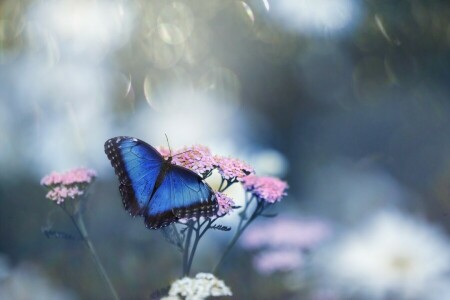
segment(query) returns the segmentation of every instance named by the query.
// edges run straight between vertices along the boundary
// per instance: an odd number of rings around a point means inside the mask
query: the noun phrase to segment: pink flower
[[[261,273],[267,275],[277,271],[290,271],[294,269],[298,268],[302,266],[304,261],[302,253],[298,250],[275,250],[265,251],[257,255],[253,260],[253,264],[256,269]]]
[[[276,219],[259,223],[258,226],[254,226],[247,229],[241,237],[241,245],[245,248],[249,249],[266,248],[286,248],[309,249],[313,248],[318,245],[330,235],[331,230],[327,224],[319,220],[314,220],[287,218],[276,218]]]
[[[245,189],[253,194],[257,197],[269,203],[273,203],[278,202],[287,194],[286,190],[288,187],[287,183],[277,178],[273,177],[259,177],[255,175],[250,175],[242,178],[243,185]]]
[[[96,176],[96,172],[94,170],[85,168],[77,168],[72,170],[61,173],[54,171],[48,175],[44,176],[41,180],[41,185],[48,187],[50,189],[45,197],[59,204],[63,203],[67,199],[74,199],[84,194],[84,192],[87,187],[93,180]]]
[[[201,145],[195,145],[190,147],[185,147],[176,151],[172,156],[172,163],[181,166],[185,167],[199,174],[200,175],[208,173],[214,169],[215,165],[215,160],[211,153],[210,149],[208,147]],[[162,156],[168,158],[170,155],[169,149],[162,147],[158,149]]]
[[[252,167],[246,163],[237,159],[226,157],[219,156],[215,156],[216,164],[218,168],[219,173],[224,179],[231,180],[235,179],[240,181],[246,176],[254,172]]]
[[[80,184],[87,184],[91,183],[96,176],[96,172],[94,170],[85,168],[78,168],[61,173],[54,171],[49,174],[45,176],[41,179],[41,185],[47,186],[47,187],[61,184],[65,185]]]
[[[61,204],[65,199],[69,198],[74,199],[79,196],[83,195],[84,192],[77,187],[78,186],[73,187],[57,186],[52,189],[47,193],[46,198],[47,198],[51,200],[56,201],[57,204]]]
[[[228,214],[233,210],[233,206],[235,206],[233,199],[224,194],[220,192],[216,192],[216,197],[218,201],[219,207],[219,209],[217,213],[218,216],[222,216]]]

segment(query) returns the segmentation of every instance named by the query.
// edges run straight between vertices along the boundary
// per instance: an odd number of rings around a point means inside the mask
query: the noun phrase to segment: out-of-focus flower
[[[215,156],[217,167],[220,174],[224,179],[229,180],[234,180],[240,181],[246,176],[254,172],[254,170],[251,166],[244,162],[240,160],[234,158],[219,156]]]
[[[338,300],[342,299],[337,292],[333,290],[323,289],[318,289],[320,290],[313,291],[308,299],[313,300]]]
[[[41,180],[41,185],[48,187],[50,189],[45,197],[59,204],[63,203],[66,198],[74,199],[79,196],[83,195],[88,185],[93,181],[96,176],[96,172],[94,170],[85,168],[77,168],[72,170],[61,173],[53,171],[48,175],[44,176]]]
[[[277,271],[281,271],[284,272],[293,270],[298,268],[303,265],[304,259],[300,249],[284,249],[282,250],[272,250],[264,251],[255,256],[253,260],[253,263],[255,267],[260,273],[268,275]]]
[[[263,274],[270,274],[276,271],[290,271],[302,267],[304,260],[304,250],[311,250],[315,248],[330,235],[330,229],[328,225],[322,221],[317,220],[297,219],[290,217],[284,217],[261,222],[247,229],[243,234],[240,241],[242,247],[252,250],[265,249],[253,258],[253,264],[256,270]]]
[[[310,219],[297,219],[284,217],[286,218],[277,218],[269,221],[261,222],[247,229],[241,237],[241,244],[245,249],[270,248],[286,248],[309,249],[313,248],[330,236],[330,229],[328,225],[322,221]]]
[[[66,290],[56,286],[48,279],[39,267],[28,263],[22,263],[9,271],[9,275],[0,281],[0,299],[33,299],[42,300],[46,299],[59,300],[69,300],[76,299],[74,294]]]
[[[277,176],[281,177],[285,175],[288,169],[288,163],[286,157],[280,152],[274,149],[263,149],[256,151],[247,158],[250,163],[254,168],[258,174],[269,176]]]
[[[328,247],[325,255],[319,258],[321,268],[329,280],[344,292],[358,293],[371,299],[385,299],[389,295],[396,295],[395,299],[429,299],[427,296],[432,288],[430,283],[441,281],[450,272],[450,250],[448,241],[440,231],[424,223],[423,221],[407,217],[398,213],[384,212],[376,216],[371,222],[361,229],[349,233],[336,242],[335,246]]]
[[[251,175],[241,178],[245,189],[253,194],[257,197],[269,203],[273,203],[278,202],[287,194],[286,190],[288,187],[287,183],[275,177],[259,177],[255,175]]]
[[[175,281],[171,286],[167,297],[163,297],[162,300],[172,300],[176,299],[195,300],[200,300],[208,298],[206,297],[232,296],[232,293],[229,287],[226,286],[223,281],[216,278],[213,274],[205,273],[199,273],[193,278],[185,277],[181,279]]]
[[[195,145],[190,147],[185,147],[176,151],[172,155],[172,163],[185,167],[201,175],[206,174],[213,170],[215,165],[215,160],[211,153],[210,149],[208,147],[201,145]],[[160,147],[158,150],[162,156],[166,157],[166,158],[170,156],[170,152],[168,148]]]
[[[228,214],[233,210],[233,206],[235,206],[233,199],[232,199],[226,195],[220,192],[215,192],[217,200],[218,201],[219,209],[217,213],[218,216],[222,216]]]

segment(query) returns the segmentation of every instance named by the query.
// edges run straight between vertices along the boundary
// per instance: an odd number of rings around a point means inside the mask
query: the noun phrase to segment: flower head
[[[258,254],[253,260],[253,265],[260,273],[268,275],[277,271],[282,271],[284,272],[293,270],[302,266],[304,261],[303,255],[300,250],[296,249],[284,249],[282,250],[272,250],[264,251]]]
[[[448,274],[450,270],[450,253],[449,243],[444,234],[422,221],[402,215],[398,213],[385,212],[378,215],[366,225],[344,235],[335,245],[331,245],[319,260],[325,263],[320,268],[324,273],[325,277],[343,291],[347,291],[351,288],[353,293],[361,293],[360,297],[374,299],[385,299],[390,295],[396,295],[396,299],[430,299],[426,296],[434,292],[431,284],[444,280],[448,281]]]
[[[96,176],[96,172],[94,170],[85,168],[75,168],[75,169],[68,171],[62,173],[54,171],[48,175],[44,176],[41,180],[41,185],[49,187],[51,186],[60,185],[87,184],[91,183]]]
[[[253,250],[258,249],[263,249],[263,251],[256,255],[253,260],[253,264],[256,270],[264,274],[269,274],[278,271],[290,271],[303,266],[304,258],[304,250],[313,250],[330,235],[330,230],[328,225],[321,221],[309,219],[297,219],[285,217],[263,222],[260,222],[258,226],[251,227],[242,235],[241,244],[244,248]]]
[[[77,168],[72,170],[68,171],[62,173],[54,171],[48,175],[44,176],[41,180],[41,185],[49,188],[50,189],[45,197],[59,204],[63,203],[67,198],[74,199],[84,194],[84,192],[88,185],[93,181],[96,176],[96,172],[94,170],[85,168]]]
[[[229,197],[223,193],[219,192],[214,193],[216,194],[217,202],[218,200],[219,209],[217,213],[218,216],[222,216],[228,214],[233,210],[233,206],[235,206],[235,204],[232,198]]]
[[[318,245],[330,235],[330,229],[328,225],[322,221],[310,219],[298,219],[283,217],[285,218],[277,218],[269,221],[261,222],[256,226],[251,227],[242,235],[241,244],[245,249],[274,248],[278,249],[283,248],[295,248],[300,250],[313,248]]]
[[[223,281],[216,278],[213,274],[205,273],[199,273],[193,278],[185,277],[181,279],[175,281],[171,286],[167,297],[161,298],[165,300],[173,299],[200,300],[208,298],[206,297],[228,296],[232,296],[232,293],[229,287],[226,286]]]
[[[61,185],[63,186],[57,186],[52,189],[47,193],[46,198],[50,199],[51,200],[56,201],[57,204],[60,204],[67,198],[75,199],[77,197],[83,195],[84,192],[77,187],[78,186],[72,187],[68,187]]]
[[[246,163],[240,160],[234,158],[218,156],[215,156],[216,165],[220,174],[224,179],[229,180],[234,180],[240,181],[246,176],[254,172],[252,167]]]
[[[215,165],[215,160],[211,153],[210,149],[208,147],[201,145],[195,145],[190,147],[185,147],[176,151],[172,156],[172,163],[189,169],[201,175],[206,174],[213,170]],[[158,150],[162,156],[167,158],[170,156],[170,152],[167,148],[161,147]]]
[[[269,203],[273,203],[278,202],[287,194],[286,190],[288,187],[287,183],[275,177],[259,177],[254,175],[250,175],[243,178],[242,180],[244,188],[260,199],[261,199]]]

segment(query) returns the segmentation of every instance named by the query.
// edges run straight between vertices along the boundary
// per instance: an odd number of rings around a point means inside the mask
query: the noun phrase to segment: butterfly
[[[133,137],[119,136],[106,141],[104,147],[105,152],[119,179],[119,189],[125,209],[133,216],[144,216],[147,228],[157,229],[168,225],[180,219],[198,217],[209,217],[217,214],[218,206],[217,199],[213,190],[198,174],[184,167],[172,164],[172,155],[166,159],[153,147],[143,141]]]

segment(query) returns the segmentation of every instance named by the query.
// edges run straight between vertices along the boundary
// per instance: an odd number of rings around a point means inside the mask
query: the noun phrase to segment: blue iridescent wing
[[[119,189],[125,209],[133,216],[145,214],[151,196],[154,191],[156,181],[161,170],[164,160],[157,150],[148,144],[138,139],[131,137],[121,136],[109,139],[105,143],[105,152],[115,170],[115,172],[119,178]]]
[[[214,192],[209,186],[198,174],[188,169],[176,165],[170,164],[163,181],[151,199],[145,217],[145,223],[147,227],[154,229],[166,226],[178,219],[187,218],[212,216],[216,214],[218,209],[218,204]]]

